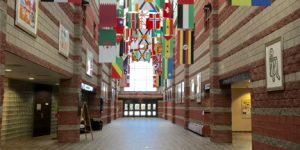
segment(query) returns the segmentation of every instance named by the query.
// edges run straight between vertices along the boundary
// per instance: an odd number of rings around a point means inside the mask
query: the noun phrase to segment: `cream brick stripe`
[[[293,73],[286,75],[285,74],[284,81],[286,83],[300,81],[300,72],[295,72],[297,73]],[[266,85],[266,80],[261,80],[253,82],[250,84],[251,89],[252,88],[254,88],[265,87]]]
[[[58,125],[58,130],[61,131],[77,130],[81,129],[80,128],[80,125],[79,124],[77,125]]]
[[[231,126],[227,125],[212,125],[209,127],[213,130],[220,131],[226,130],[230,130],[231,131],[232,130]]]
[[[62,112],[77,112],[78,111],[78,107],[76,106],[59,106],[59,111]]]
[[[270,137],[265,137],[267,136],[260,135],[253,133],[252,135],[252,139],[257,142],[266,144],[285,149],[292,150],[299,150],[300,148],[300,144],[298,144],[288,141],[274,138]]]
[[[268,115],[289,116],[296,116],[300,117],[300,109],[298,108],[252,108],[252,114],[259,115]]]
[[[5,65],[4,64],[0,64],[0,76],[3,76],[5,72],[4,69],[5,71]]]
[[[183,120],[185,120],[185,118],[184,117],[175,115],[175,118]]]
[[[189,122],[198,123],[196,124],[205,125],[209,125],[211,124],[205,123],[202,121],[193,119],[189,119]]]

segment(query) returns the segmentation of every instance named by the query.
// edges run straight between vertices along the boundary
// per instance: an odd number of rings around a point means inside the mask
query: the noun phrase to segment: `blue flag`
[[[173,65],[173,59],[172,58],[168,58],[168,73],[167,77],[168,79],[172,79]]]

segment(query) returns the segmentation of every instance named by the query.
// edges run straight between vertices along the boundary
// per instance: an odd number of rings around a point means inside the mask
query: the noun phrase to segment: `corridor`
[[[43,149],[52,150],[58,149],[67,150],[251,150],[251,140],[250,135],[244,134],[234,134],[233,140],[233,144],[218,144],[210,142],[209,138],[204,138],[186,130],[181,127],[164,120],[155,118],[123,118],[112,122],[112,123],[105,126],[102,131],[93,132],[94,138],[93,142],[89,133],[86,141],[83,133],[81,136],[81,142],[74,144],[59,144],[49,136],[27,139],[24,138],[10,141],[1,146],[5,150],[17,149],[21,150],[45,150]],[[236,136],[238,140],[235,139]]]

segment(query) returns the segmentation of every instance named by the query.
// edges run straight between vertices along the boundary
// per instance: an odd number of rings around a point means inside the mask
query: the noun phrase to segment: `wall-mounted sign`
[[[210,90],[210,84],[208,83],[209,84],[205,84],[204,89],[206,90]]]
[[[267,44],[266,45],[266,60],[265,58],[266,64],[266,86],[268,91],[282,90],[283,88],[283,78],[284,80],[283,72],[282,53],[282,45],[281,38],[279,38]]]
[[[16,15],[15,24],[24,30],[32,35],[36,36],[37,32],[37,27],[38,11],[39,9],[38,4],[39,4],[38,0],[16,0]]]
[[[61,24],[60,23],[59,32],[59,53],[66,57],[70,56],[69,55],[69,31]]]
[[[94,88],[92,86],[82,83],[81,84],[81,89],[92,92],[93,90],[94,92]]]

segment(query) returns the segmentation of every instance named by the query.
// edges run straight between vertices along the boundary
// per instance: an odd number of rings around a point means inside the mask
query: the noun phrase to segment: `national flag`
[[[109,46],[117,45],[116,44],[116,33],[114,29],[99,29],[98,40],[98,45]]]
[[[164,80],[167,79],[168,75],[168,59],[163,57],[162,60],[162,84]]]
[[[129,62],[128,64],[129,60],[129,58],[127,55],[123,61],[123,70],[124,74],[128,74],[128,68]]]
[[[173,59],[172,58],[168,58],[168,66],[167,64],[168,70],[167,79],[172,79],[173,65]]]
[[[119,45],[119,56],[123,56],[125,52],[125,42],[122,38],[121,41]]]
[[[178,4],[194,4],[194,0],[178,0]]]
[[[115,46],[99,46],[99,63],[114,63],[116,60],[116,58],[119,54],[119,50],[118,46],[117,46],[113,45]]]
[[[116,34],[116,43],[119,44],[120,44],[121,40],[123,39],[123,35],[121,34]]]
[[[173,34],[173,19],[169,18],[165,18],[163,22],[163,29],[164,37],[168,40],[172,38]]]
[[[170,2],[166,2],[168,3],[165,3],[163,10],[163,17],[166,18],[171,18],[172,16],[172,7]]]
[[[154,53],[158,54],[162,54],[162,48],[163,50],[162,45],[162,44],[159,43],[155,45],[155,50],[156,52]]]
[[[158,11],[156,7],[155,8],[155,4],[154,0],[138,0],[139,4],[139,10],[148,10],[153,12],[157,12]]]
[[[160,27],[160,17],[159,13],[154,13],[156,14],[150,13],[149,16],[149,18],[147,18],[146,23],[146,27],[148,30],[153,29],[159,29]]]
[[[99,10],[99,26],[100,28],[109,27],[114,27],[116,22],[116,4],[104,4],[100,3]]]
[[[116,34],[124,34],[124,19],[120,17],[117,17],[116,20],[115,31],[116,29]]]
[[[137,50],[139,51],[134,51],[133,54],[132,59],[135,61],[145,61],[150,62],[151,55],[149,51],[145,50]]]
[[[117,4],[117,13],[116,13],[118,17],[123,17],[124,15],[125,4],[125,0],[116,0],[118,1]]]
[[[41,2],[49,2],[62,3],[70,3],[77,4],[81,4],[82,0],[41,0]]]
[[[177,47],[177,63],[180,64],[193,64],[194,62],[194,32],[190,30],[182,31],[184,30],[179,30],[177,34],[177,40],[178,38]]]
[[[139,21],[140,23],[139,19],[139,15],[138,13],[130,12],[126,14],[126,26],[127,26],[132,29],[138,29],[139,27]]]
[[[151,30],[143,29],[139,29],[137,30],[139,34],[139,45],[148,45],[152,43],[150,42],[151,40],[151,36],[149,35],[150,31]]]
[[[123,62],[122,58],[118,57],[117,56],[116,61],[115,63],[112,63],[112,68],[111,66],[112,72],[112,78],[115,79],[121,79],[123,76],[123,71],[122,66],[123,68]]]
[[[162,56],[166,58],[170,58],[173,57],[173,42],[174,42],[173,38],[172,38],[168,40],[164,38],[163,37],[162,48],[163,48],[162,52]]]
[[[179,3],[178,8],[178,28],[185,29],[193,29],[194,27],[194,5],[192,4],[186,4],[180,5]]]
[[[156,74],[153,76],[153,87],[159,88],[158,87],[160,86],[159,82],[160,83],[159,79],[160,81],[160,75]]]
[[[165,2],[165,0],[155,0],[156,6],[159,8],[164,8]]]
[[[272,0],[232,0],[231,2],[233,6],[265,6],[263,7],[270,6],[272,4]]]

